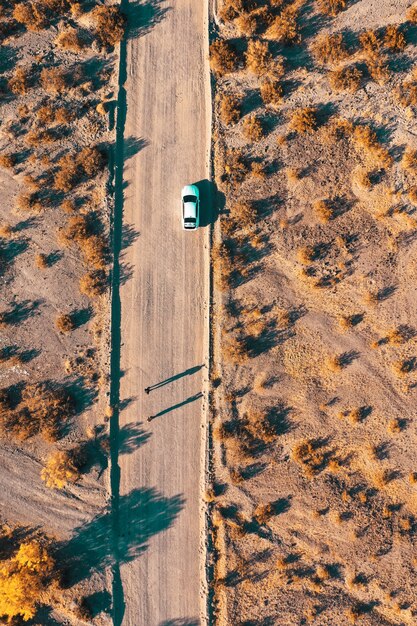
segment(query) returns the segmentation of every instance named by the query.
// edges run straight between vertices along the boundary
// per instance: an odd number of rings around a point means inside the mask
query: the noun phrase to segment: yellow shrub
[[[316,109],[311,107],[306,107],[304,108],[297,109],[291,114],[290,124],[290,128],[295,131],[299,133],[313,132],[317,128],[317,124]]]
[[[41,478],[49,488],[61,489],[65,487],[68,482],[76,482],[79,477],[79,472],[75,466],[68,452],[62,451],[57,451],[48,458],[46,466],[41,471]]]
[[[311,47],[312,54],[317,62],[321,64],[335,63],[346,58],[347,56],[347,51],[344,43],[342,34],[338,33],[333,34],[327,34],[319,35],[314,41]]]

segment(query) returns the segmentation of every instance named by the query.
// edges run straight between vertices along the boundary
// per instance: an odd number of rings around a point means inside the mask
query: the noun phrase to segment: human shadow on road
[[[155,418],[165,415],[165,414],[173,411],[186,405],[197,400],[198,399],[203,397],[203,393],[202,392],[198,392],[198,393],[192,396],[191,396],[185,400],[159,412],[152,417]]]
[[[183,377],[195,374],[204,366],[200,365],[188,369],[178,374],[172,376],[164,380],[149,386],[148,389],[152,391],[171,383]]]
[[[199,190],[200,196],[200,227],[205,227],[211,224],[214,224],[225,205],[225,198],[223,193],[218,190],[215,183],[206,179],[204,179],[194,183]]]
[[[102,572],[106,568],[112,566],[116,557],[119,565],[133,561],[146,551],[150,539],[155,535],[168,529],[175,521],[185,504],[184,498],[181,494],[171,497],[166,497],[154,488],[138,488],[119,498],[119,518],[121,522],[120,527],[116,529],[117,535],[117,555],[113,554],[111,548],[111,536],[114,531],[112,515],[112,509],[110,504],[100,513],[90,521],[76,529],[72,538],[57,548],[57,562],[66,562],[68,566],[68,576],[66,580],[67,585],[71,586],[86,579],[96,572]]]

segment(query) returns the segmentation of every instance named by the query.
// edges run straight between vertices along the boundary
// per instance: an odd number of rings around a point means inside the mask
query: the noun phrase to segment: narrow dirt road
[[[204,440],[204,382],[207,376],[209,215],[210,197],[208,179],[209,164],[209,90],[207,62],[207,9],[203,0],[169,0],[162,2],[143,1],[135,8],[139,36],[131,36],[127,42],[126,115],[124,129],[123,220],[122,251],[120,256],[121,284],[120,426],[141,422],[151,435],[140,448],[132,452],[119,449],[120,489],[116,531],[119,535],[120,586],[114,585],[115,614],[114,623],[132,626],[195,625],[202,623],[200,485]],[[186,183],[199,183],[202,196],[202,228],[196,233],[182,232],[180,216],[180,189]],[[150,415],[157,415],[149,425],[145,418]],[[143,392],[149,385],[150,394]]]

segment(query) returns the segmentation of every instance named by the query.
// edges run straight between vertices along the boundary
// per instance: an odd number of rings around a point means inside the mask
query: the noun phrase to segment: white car
[[[196,230],[199,226],[199,188],[195,185],[187,185],[183,187],[181,194],[182,202],[182,224],[184,230]]]

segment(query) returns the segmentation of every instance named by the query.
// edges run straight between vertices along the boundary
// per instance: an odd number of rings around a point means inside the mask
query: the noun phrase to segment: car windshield
[[[185,204],[186,203],[191,202],[191,203],[195,203],[197,199],[196,196],[190,195],[186,195],[188,196],[184,196],[183,200]]]
[[[185,223],[189,223],[194,224],[196,222],[195,218],[185,218]]]

